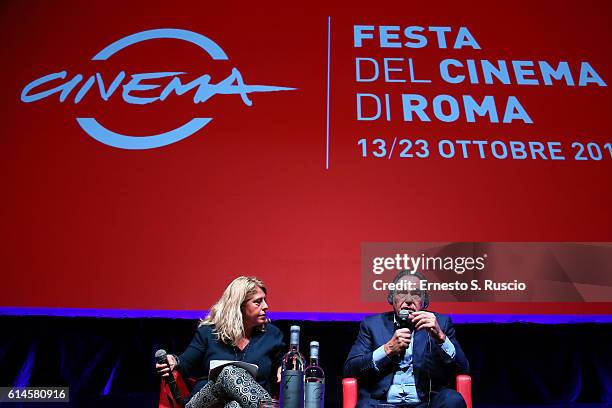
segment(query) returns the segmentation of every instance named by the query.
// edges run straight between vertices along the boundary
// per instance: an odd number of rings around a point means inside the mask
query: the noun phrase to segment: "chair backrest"
[[[472,408],[472,394],[471,377],[468,375],[457,375],[456,380],[456,389],[462,396],[466,402],[467,408]]]
[[[358,387],[357,380],[354,378],[344,378],[342,382],[343,390],[343,408],[353,408],[357,405]]]
[[[174,399],[169,387],[166,382],[162,377],[160,388],[159,408],[179,408],[184,405]],[[189,378],[185,379],[182,376],[177,370],[172,372],[176,381],[179,392],[181,397],[186,397],[190,394],[190,390],[193,386],[195,384],[195,380]]]

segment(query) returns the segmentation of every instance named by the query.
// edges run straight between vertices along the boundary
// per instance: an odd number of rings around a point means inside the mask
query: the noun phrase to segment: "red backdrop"
[[[488,2],[350,2],[342,6],[316,5],[289,8],[282,3],[138,2],[5,2],[0,9],[2,95],[1,184],[3,188],[1,227],[3,306],[195,310],[208,308],[235,275],[259,275],[269,284],[272,310],[304,312],[367,312],[387,309],[385,304],[363,303],[360,298],[360,251],[362,242],[509,241],[612,241],[611,154],[600,160],[575,161],[571,142],[611,143],[609,116],[612,107],[609,89],[592,83],[582,88],[560,82],[545,86],[468,84],[450,85],[441,80],[436,66],[443,58],[569,62],[577,83],[579,62],[587,60],[606,84],[610,79],[610,4],[604,0],[588,4],[577,1],[494,3]],[[121,69],[129,73],[183,71],[193,79],[207,72],[220,81],[232,67],[238,67],[247,83],[294,87],[294,91],[250,94],[254,105],[248,108],[237,95],[217,95],[206,103],[194,104],[189,94],[142,106],[126,104],[118,92],[105,103],[95,91],[75,105],[73,95],[61,104],[56,95],[29,104],[19,97],[26,84],[46,74],[66,70],[68,75],[101,73],[108,83]],[[430,100],[438,94],[506,97],[514,94],[535,123],[468,123],[463,116],[455,122],[404,122],[396,111],[391,121],[357,122],[355,100],[357,93],[420,94]],[[434,145],[440,139],[562,141],[566,160],[445,159],[435,154],[425,159],[363,158],[358,139],[424,138]],[[432,33],[427,48],[381,48],[376,40],[353,47],[353,26],[357,25],[450,26],[449,45],[461,25],[467,27],[482,49],[439,49]],[[185,140],[153,150],[125,150],[107,146],[89,137],[76,123],[76,117],[94,117],[116,131],[139,136],[166,131],[196,116],[213,117],[211,124]],[[90,61],[99,50],[126,35],[157,28],[179,28],[203,34],[219,44],[229,56],[229,61],[214,61],[194,45],[176,40],[155,40],[134,45],[106,61]],[[610,313],[612,303],[483,304],[443,303],[436,310],[460,313]],[[355,58],[413,58],[416,77],[432,79],[432,83],[355,83]],[[325,168],[328,15],[331,19],[330,166]]]

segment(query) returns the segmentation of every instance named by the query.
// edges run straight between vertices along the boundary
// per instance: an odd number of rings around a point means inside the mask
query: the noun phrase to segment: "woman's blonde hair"
[[[240,276],[232,281],[227,287],[220,298],[211,308],[209,313],[204,319],[200,321],[200,325],[214,325],[214,332],[218,340],[228,344],[235,344],[245,336],[243,317],[241,306],[251,297],[257,292],[258,287],[266,294],[266,288],[264,282],[255,277],[250,277]],[[262,324],[261,330],[265,329]]]

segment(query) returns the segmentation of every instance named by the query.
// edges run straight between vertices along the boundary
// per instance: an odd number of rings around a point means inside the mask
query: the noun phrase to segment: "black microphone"
[[[410,319],[410,310],[403,309],[399,311],[399,315],[397,321],[397,325],[399,329],[408,328],[412,334],[414,331],[414,326]],[[400,360],[403,360],[407,351],[403,349],[399,356]]]
[[[398,323],[400,329],[404,328],[408,328],[411,332],[412,334],[415,330],[414,329],[414,325],[410,319],[410,310],[405,309],[399,310]]]
[[[163,377],[166,383],[169,387],[173,397],[176,401],[182,404],[185,403],[178,389],[177,383],[171,370],[168,377]],[[155,353],[155,357],[158,364],[167,364],[169,365],[167,357],[167,353],[164,349],[160,349]]]

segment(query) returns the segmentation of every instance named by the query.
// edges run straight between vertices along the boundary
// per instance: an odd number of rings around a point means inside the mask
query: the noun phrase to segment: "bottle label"
[[[323,408],[324,402],[324,383],[308,382],[305,385],[305,408]]]
[[[282,372],[281,387],[281,408],[302,408],[304,405],[304,372],[297,370],[286,370]]]

